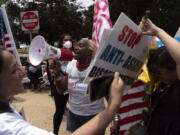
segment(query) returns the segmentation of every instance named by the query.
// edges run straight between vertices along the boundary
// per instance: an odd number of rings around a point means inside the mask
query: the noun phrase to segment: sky
[[[87,7],[88,7],[94,3],[93,0],[77,0],[78,4],[80,2],[82,2],[82,6]]]

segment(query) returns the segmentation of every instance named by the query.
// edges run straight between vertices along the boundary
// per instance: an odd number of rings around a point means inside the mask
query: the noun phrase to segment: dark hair
[[[2,72],[3,66],[3,54],[2,56],[3,49],[0,48],[0,74]]]
[[[5,103],[0,101],[0,113],[9,112],[13,113],[11,112],[13,112],[8,103]]]
[[[9,104],[5,103],[4,103],[0,101],[0,113],[7,112],[12,112],[11,108],[10,108]],[[2,72],[3,68],[3,63],[4,65],[3,59],[3,55],[2,54],[4,49],[0,48],[0,74]]]
[[[72,37],[68,34],[64,33],[60,35],[58,44],[58,48],[63,48],[63,45],[62,44],[65,37],[65,36],[69,36]]]
[[[167,69],[167,70],[171,70],[171,71],[176,69],[176,63],[170,55],[168,51],[166,50],[165,46],[162,46],[162,47],[155,49],[150,50],[149,55],[149,57],[147,65],[149,72],[151,72],[151,67],[152,65],[156,65]]]

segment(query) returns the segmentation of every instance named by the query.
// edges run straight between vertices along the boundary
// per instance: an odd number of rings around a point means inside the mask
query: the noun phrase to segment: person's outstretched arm
[[[147,19],[146,24],[145,22],[145,26],[143,30],[142,34],[156,36],[161,40],[166,47],[172,57],[173,58],[177,65],[177,72],[179,80],[180,78],[180,42],[179,42],[166,33],[164,30],[158,27],[154,24],[150,21],[152,20]]]
[[[72,135],[98,135],[102,134],[108,125],[112,120],[115,114],[118,110],[120,106],[121,101],[123,93],[123,82],[119,76],[119,73],[116,72],[114,75],[114,78],[110,88],[110,92],[109,96],[110,96],[109,100],[109,104],[107,108],[103,111],[101,112],[88,122],[75,131]]]

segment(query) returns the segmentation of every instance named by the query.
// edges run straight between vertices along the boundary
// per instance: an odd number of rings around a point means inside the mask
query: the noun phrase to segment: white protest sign
[[[103,47],[105,43],[105,42],[108,38],[112,30],[113,29],[104,29],[103,32],[100,43],[99,44],[98,50],[96,54],[96,57],[100,51]]]
[[[108,72],[114,72],[118,71],[119,72],[121,77],[126,85],[131,85],[135,79],[136,79],[141,68],[144,63],[146,57],[148,45],[150,45],[150,43],[152,39],[152,37],[148,36],[143,36],[140,34],[141,32],[140,28],[123,13],[121,13],[121,14],[113,28],[112,31],[109,36],[99,53],[98,53],[93,65],[91,69],[87,75],[85,80],[88,81],[91,77],[95,77]]]

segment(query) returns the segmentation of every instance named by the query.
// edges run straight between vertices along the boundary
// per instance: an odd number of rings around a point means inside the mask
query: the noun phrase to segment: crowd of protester
[[[54,125],[54,134],[58,134],[60,124],[62,120],[63,114],[66,108],[67,98],[68,98],[67,129],[68,131],[72,132],[72,135],[100,135],[105,133],[105,129],[112,120],[119,108],[121,103],[123,92],[123,82],[119,76],[120,75],[116,72],[109,91],[108,105],[105,109],[103,97],[102,98],[90,103],[87,92],[88,83],[84,82],[85,77],[92,63],[96,53],[96,48],[94,43],[91,39],[85,38],[80,39],[76,44],[72,44],[72,38],[69,34],[64,34],[60,37],[59,48],[71,49],[75,53],[73,61],[67,62],[60,62],[57,60],[51,60],[47,61],[47,72],[51,90],[51,94],[53,97],[55,102],[56,110],[53,121]],[[150,99],[148,102],[149,106],[148,111],[150,115],[145,124],[147,124],[147,128],[146,135],[176,135],[180,134],[180,124],[178,124],[180,120],[180,110],[179,106],[180,102],[180,90],[179,92],[180,84],[179,80],[180,78],[180,43],[170,36],[162,29],[153,24],[148,18],[142,30],[142,35],[149,35],[158,37],[163,42],[164,46],[150,50],[147,65],[151,81],[151,86],[146,88],[151,91]],[[30,124],[23,119],[16,110],[10,101],[10,97],[11,97],[24,91],[23,85],[21,82],[25,74],[25,73],[22,67],[18,65],[14,55],[5,50],[0,50],[0,134],[4,135],[8,134],[9,135],[40,135],[53,134]],[[28,71],[35,72],[35,70],[30,66]],[[69,43],[65,45],[68,40],[71,44]],[[39,84],[39,82],[35,82],[35,84]]]

